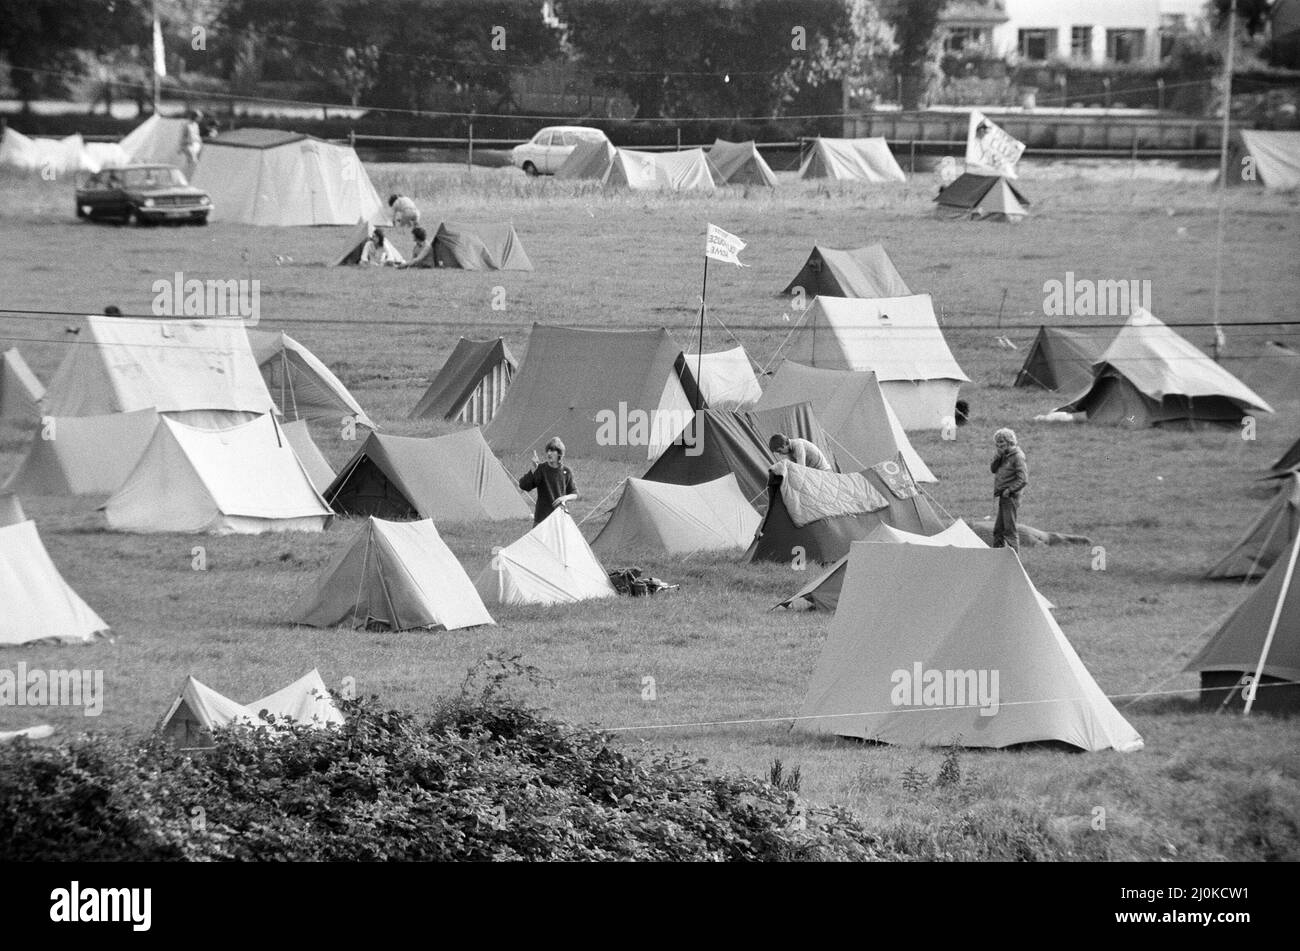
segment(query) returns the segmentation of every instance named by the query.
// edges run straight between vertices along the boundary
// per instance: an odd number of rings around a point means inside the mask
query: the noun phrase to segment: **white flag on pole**
[[[165,51],[159,19],[155,16],[153,22],[153,67],[155,75],[161,78],[166,78]]]
[[[736,264],[741,267],[747,266],[738,260],[737,254],[746,247],[746,243],[734,235],[709,223],[707,227],[706,252],[705,256],[719,261]]]
[[[1017,178],[1015,167],[1026,146],[993,123],[981,113],[973,110],[970,116],[965,160],[969,170],[989,174],[996,174],[1011,178]]]

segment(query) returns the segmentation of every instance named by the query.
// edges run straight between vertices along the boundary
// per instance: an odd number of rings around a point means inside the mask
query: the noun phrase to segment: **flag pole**
[[[696,391],[695,408],[697,412],[702,408],[702,363],[703,341],[707,291],[708,255],[706,254],[704,258],[703,280],[702,284],[697,362]]]
[[[1220,362],[1222,335],[1220,323],[1226,208],[1226,197],[1234,57],[1237,0],[1230,0],[1227,36],[1227,47],[1224,80],[1223,122],[1221,132],[1218,192],[1218,214],[1216,239],[1216,260],[1213,289],[1213,321],[1215,329],[1214,360]]]
[[[152,74],[153,114],[157,116],[159,112],[160,98],[160,79],[158,67],[159,53],[159,45],[158,41],[160,28],[158,17],[157,5],[156,0],[152,5],[152,12],[153,18],[151,38],[152,59],[153,63]]]

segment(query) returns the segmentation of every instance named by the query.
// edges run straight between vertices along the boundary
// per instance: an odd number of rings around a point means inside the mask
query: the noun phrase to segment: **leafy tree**
[[[941,40],[939,28],[940,16],[949,0],[879,0],[880,12],[884,19],[893,26],[897,48],[893,58],[894,71],[902,80],[902,104],[904,108],[915,109],[922,105],[941,80],[940,60]]]

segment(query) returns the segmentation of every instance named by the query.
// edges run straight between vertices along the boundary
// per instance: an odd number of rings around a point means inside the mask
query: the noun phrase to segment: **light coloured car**
[[[581,141],[608,141],[605,133],[596,128],[570,126],[553,126],[542,129],[529,141],[513,148],[511,154],[513,165],[524,170],[528,175],[554,174]]]

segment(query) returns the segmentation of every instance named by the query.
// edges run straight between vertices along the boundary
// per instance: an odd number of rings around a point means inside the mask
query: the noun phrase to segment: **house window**
[[[1071,30],[1071,58],[1076,60],[1091,61],[1092,57],[1092,26],[1074,26]]]
[[[986,28],[969,26],[958,26],[948,28],[944,38],[944,52],[950,54],[959,54],[989,47],[991,38],[990,33]]]
[[[1159,32],[1160,46],[1160,56],[1163,60],[1171,55],[1177,39],[1188,31],[1186,15],[1180,14],[1162,14]]]
[[[1133,29],[1113,29],[1107,31],[1107,58],[1110,62],[1119,63],[1133,63],[1143,61],[1145,50],[1145,31]]]
[[[1019,52],[1024,59],[1034,61],[1044,61],[1056,53],[1057,47],[1057,31],[1053,29],[1021,29],[1019,33]]]

